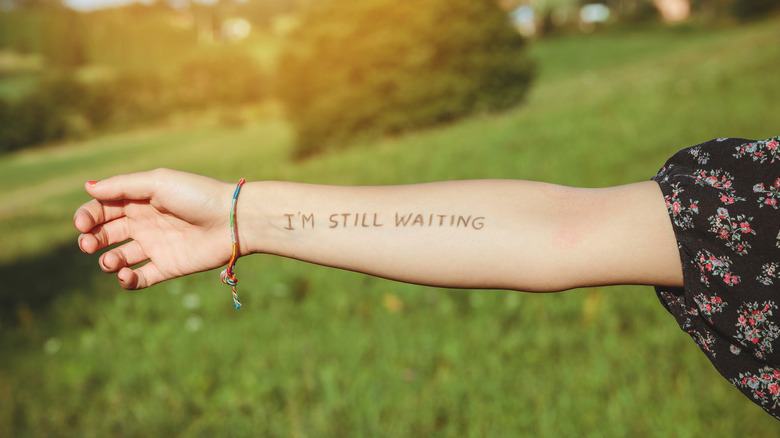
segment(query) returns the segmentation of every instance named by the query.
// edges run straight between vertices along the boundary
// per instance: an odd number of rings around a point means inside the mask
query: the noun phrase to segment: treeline
[[[15,83],[21,75],[30,78],[35,84],[29,91],[0,95],[0,152],[6,152],[43,142],[87,135],[95,130],[109,126],[148,121],[178,110],[257,102],[269,94],[269,73],[247,49],[236,44],[203,44],[198,38],[192,15],[177,16],[173,11],[155,6],[134,5],[126,8],[84,14],[63,8],[33,8],[0,13],[0,47],[17,55],[41,58],[42,67],[34,71],[16,71],[12,65],[0,68],[0,82]]]
[[[242,51],[232,50],[214,50],[187,61],[183,61],[175,73],[141,72],[119,72],[88,80],[80,79],[75,72],[63,70],[42,74],[34,90],[17,98],[0,98],[0,151],[7,152],[40,143],[84,136],[107,126],[124,125],[153,120],[177,110],[204,108],[214,105],[230,105],[257,102],[268,95],[267,75],[254,59]]]
[[[535,68],[525,54],[525,41],[510,25],[507,11],[520,2],[487,0],[430,0],[420,3],[391,0],[257,0],[248,2],[225,0],[209,5],[187,1],[188,8],[175,8],[163,1],[81,14],[61,6],[57,0],[8,0],[16,6],[0,14],[0,50],[43,58],[42,69],[21,72],[0,63],[0,153],[34,144],[83,135],[106,126],[150,120],[180,109],[252,103],[274,95],[285,104],[289,119],[297,135],[295,154],[302,157],[351,144],[363,138],[395,134],[457,119],[476,112],[499,111],[521,103],[532,82]],[[780,7],[774,0],[691,0],[691,7],[700,13],[709,10],[745,18],[760,16]],[[243,17],[265,33],[288,17],[285,43],[232,42],[222,25],[231,17]],[[653,0],[606,0],[606,4],[632,20],[652,16]],[[11,83],[19,75],[36,76],[31,91],[3,97],[3,83]],[[579,0],[561,0],[554,4],[575,7],[583,3]]]
[[[775,12],[780,11],[780,1],[774,0],[691,0],[691,5],[694,11],[700,13],[709,14],[713,16],[732,16],[738,19],[747,20],[761,18],[768,14]]]
[[[633,22],[659,20],[661,16],[659,6],[665,0],[553,0],[555,1],[531,2],[538,8],[537,12],[548,22],[544,25],[555,26],[553,15],[575,11],[582,6],[592,4],[603,4],[609,8],[614,22]],[[693,19],[703,21],[716,21],[730,18],[740,20],[748,20],[762,17],[774,11],[780,10],[780,2],[776,0],[679,0],[686,4]],[[503,0],[515,7],[529,2],[523,0]]]
[[[0,144],[4,151],[81,134],[114,123],[152,118],[180,108],[253,102],[273,94],[283,101],[297,136],[296,155],[305,156],[353,142],[357,138],[401,132],[455,119],[474,112],[499,110],[520,103],[533,77],[533,66],[524,55],[524,40],[511,28],[507,15],[491,0],[431,0],[423,5],[387,0],[323,0],[314,2],[301,1],[274,73],[269,73],[259,66],[251,44],[235,44],[223,40],[220,24],[244,6],[222,2],[213,7],[193,4],[189,10],[179,11],[158,3],[83,14],[60,8],[29,8],[0,16],[0,26],[22,26],[18,32],[0,32],[0,42],[3,46],[43,54],[47,66],[36,90],[17,99],[0,102]],[[110,66],[109,74],[83,75],[83,70],[96,66]]]

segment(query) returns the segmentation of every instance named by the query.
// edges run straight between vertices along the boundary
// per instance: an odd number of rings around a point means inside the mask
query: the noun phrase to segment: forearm
[[[357,187],[324,186],[279,182],[247,183],[240,193],[236,215],[240,255],[268,253],[414,283],[451,287],[519,289],[529,291],[553,291],[582,286],[624,283],[653,284],[675,286],[682,284],[680,257],[663,196],[657,184],[651,181],[601,189],[577,189],[542,183],[510,180],[483,180],[446,182],[401,186]],[[219,267],[230,259],[231,243],[224,234],[231,228],[226,214],[235,186],[200,176],[164,169],[87,182],[85,188],[94,199],[82,205],[74,216],[74,225],[81,233],[78,246],[89,254],[117,244],[102,255],[99,263],[105,272],[116,272],[123,288],[138,290],[169,279]]]
[[[611,199],[603,189],[577,189],[536,182],[501,180],[443,182],[404,186],[362,187],[323,186],[280,182],[256,182],[244,186],[238,209],[238,226],[244,252],[268,253],[408,282],[448,287],[501,288],[535,291],[549,291],[616,281],[593,270],[595,264],[611,260],[615,253],[602,256],[604,225],[600,218]]]

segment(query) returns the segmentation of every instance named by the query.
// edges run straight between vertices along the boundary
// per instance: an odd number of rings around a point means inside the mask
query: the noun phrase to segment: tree
[[[760,17],[773,10],[780,9],[780,3],[776,0],[735,0],[732,9],[734,15],[741,19],[751,19]]]
[[[452,120],[477,111],[493,111],[516,105],[524,97],[533,75],[533,65],[523,54],[524,40],[510,25],[505,12],[498,8],[492,0],[430,0],[422,3],[396,0],[321,0],[310,4],[301,14],[299,27],[289,35],[289,42],[283,50],[278,71],[278,94],[285,104],[297,134],[297,154],[303,156],[329,148],[342,146],[361,136],[394,133]]]
[[[44,34],[44,54],[51,66],[68,71],[81,66],[87,63],[87,38],[84,18],[81,14],[71,10],[62,8],[53,8],[44,12],[45,19],[43,28]]]

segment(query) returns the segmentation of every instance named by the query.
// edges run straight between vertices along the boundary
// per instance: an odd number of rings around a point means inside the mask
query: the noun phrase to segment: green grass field
[[[46,146],[0,157],[0,271],[0,436],[233,436],[310,437],[375,436],[689,437],[776,436],[780,425],[723,380],[657,301],[650,287],[610,287],[543,295],[501,291],[456,291],[413,286],[266,256],[245,257],[238,265],[245,307],[237,313],[216,271],[164,283],[142,292],[127,292],[98,270],[94,257],[77,252],[71,218],[76,207],[85,200],[83,181],[162,166],[202,173],[221,179],[276,179],[335,184],[393,184],[468,178],[516,178],[595,187],[647,180],[679,148],[724,135],[763,139],[778,134],[780,91],[780,20],[724,29],[648,29],[549,39],[530,48],[540,65],[539,77],[526,104],[508,113],[484,115],[411,135],[385,139],[303,162],[290,161],[291,129],[273,109],[244,108],[239,116],[223,110],[177,118],[139,130],[105,135],[91,140]]]

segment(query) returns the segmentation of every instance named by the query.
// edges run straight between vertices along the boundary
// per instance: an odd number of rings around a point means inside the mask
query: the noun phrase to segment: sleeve
[[[657,287],[656,292],[663,305],[672,314],[683,331],[687,332],[723,376],[749,398],[780,420],[780,315],[778,308],[780,289],[780,171],[780,136],[763,141],[729,138],[721,138],[684,149],[672,156],[653,179],[661,186],[677,241],[683,266],[684,284],[682,288]]]

